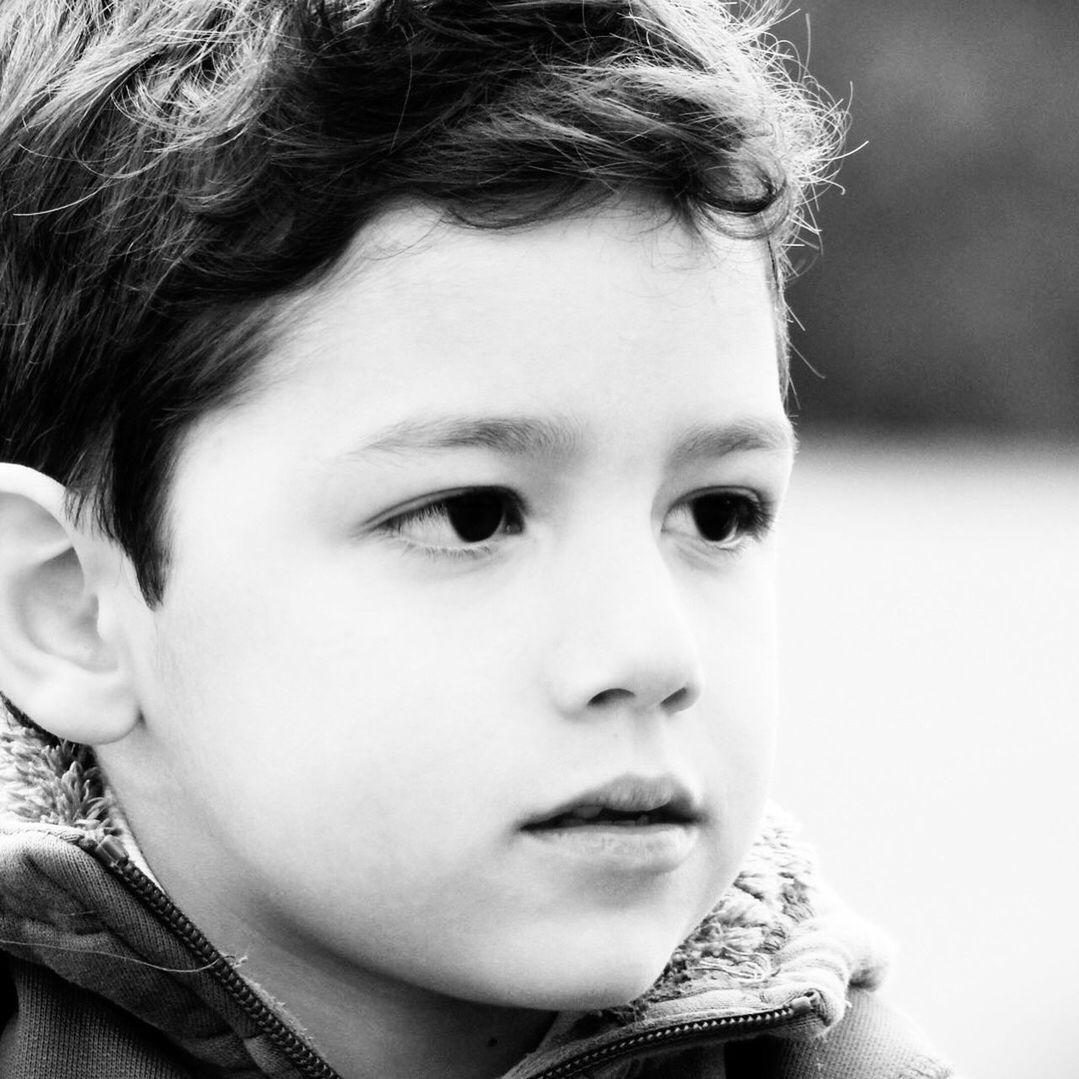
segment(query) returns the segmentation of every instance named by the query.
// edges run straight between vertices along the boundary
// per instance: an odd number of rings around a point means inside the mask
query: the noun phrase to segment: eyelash
[[[693,517],[695,527],[702,532],[706,529],[702,517],[710,508],[715,512],[717,506],[707,504],[714,502],[724,505],[723,513],[735,513],[734,535],[729,539],[711,540],[702,535],[700,539],[712,553],[735,554],[751,541],[761,539],[771,528],[774,518],[773,508],[759,496],[747,491],[724,489],[714,489],[697,493],[681,501],[674,509],[686,508]]]
[[[524,508],[519,497],[504,488],[476,487],[449,492],[411,509],[395,515],[381,524],[380,530],[399,540],[410,550],[434,558],[451,558],[476,559],[490,554],[498,540],[508,535],[520,534],[524,529]],[[496,523],[500,531],[489,538],[471,542],[461,546],[443,546],[415,542],[406,536],[406,529],[428,522],[449,521],[452,503],[462,504],[468,498],[493,499],[501,503],[501,515]]]
[[[402,543],[410,550],[435,559],[446,558],[477,559],[491,554],[498,543],[506,537],[521,534],[525,528],[525,508],[520,498],[508,489],[493,487],[475,487],[446,493],[412,509],[401,512],[381,523],[379,530]],[[710,554],[733,556],[751,541],[760,539],[771,529],[774,519],[774,510],[769,502],[752,492],[719,488],[696,493],[683,500],[672,510],[687,509],[698,532],[703,527],[700,515],[708,509],[702,503],[713,498],[724,503],[726,512],[734,511],[737,517],[736,534],[732,540],[709,540],[699,535],[695,540],[704,545]],[[445,546],[416,542],[407,536],[407,530],[428,522],[435,524],[445,522],[456,531],[463,541],[461,546]],[[493,524],[490,535],[470,542],[461,533],[460,526],[451,522],[452,507],[462,510],[466,499],[473,499],[473,510],[488,516],[480,531]],[[494,511],[500,515],[493,520]]]

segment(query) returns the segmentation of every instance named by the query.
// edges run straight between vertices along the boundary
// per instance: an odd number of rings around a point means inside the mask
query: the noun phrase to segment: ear
[[[0,691],[34,722],[57,737],[87,744],[100,744],[121,739],[138,724],[138,705],[119,650],[103,629],[102,600],[121,578],[122,558],[110,542],[74,525],[65,508],[65,488],[40,472],[17,465],[0,463]]]

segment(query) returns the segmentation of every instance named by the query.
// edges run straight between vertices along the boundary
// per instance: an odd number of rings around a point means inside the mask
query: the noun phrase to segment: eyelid
[[[375,531],[391,525],[398,521],[421,515],[426,510],[431,510],[454,498],[472,494],[495,494],[504,496],[507,500],[523,513],[523,500],[512,490],[496,484],[471,484],[425,494],[405,502],[381,513],[371,521],[368,527]]]
[[[395,541],[410,552],[433,558],[476,558],[490,555],[507,537],[519,534],[525,511],[522,498],[513,491],[497,485],[468,485],[429,494],[387,512],[371,526],[371,530]],[[478,494],[496,495],[505,501],[505,513],[514,515],[518,522],[516,526],[498,531],[486,540],[448,544],[428,543],[409,537],[407,531],[409,526],[442,516],[448,521],[449,516],[444,507],[455,498]]]
[[[711,541],[701,537],[695,537],[700,543],[712,552],[729,554],[738,552],[749,540],[763,539],[773,527],[776,519],[776,500],[762,492],[740,487],[716,486],[695,490],[684,496],[671,508],[670,513],[680,510],[691,514],[693,501],[710,496],[722,496],[743,500],[751,509],[751,518],[735,538],[729,541]]]
[[[524,500],[513,490],[493,484],[489,485],[466,485],[424,495],[385,512],[369,526],[369,530],[398,544],[407,551],[434,559],[447,558],[474,559],[492,555],[511,537],[522,533],[528,513]],[[693,490],[676,501],[664,516],[664,523],[676,512],[691,516],[692,524],[688,527],[662,529],[714,557],[736,555],[751,542],[762,539],[772,529],[776,516],[776,499],[764,492],[744,487],[710,486]],[[448,543],[426,542],[409,534],[409,529],[442,516],[448,525],[449,517],[446,506],[456,498],[478,494],[495,495],[505,502],[505,518],[499,528],[486,539]],[[744,509],[736,523],[736,534],[729,540],[710,540],[699,533],[692,503],[710,496],[719,496],[743,503]]]

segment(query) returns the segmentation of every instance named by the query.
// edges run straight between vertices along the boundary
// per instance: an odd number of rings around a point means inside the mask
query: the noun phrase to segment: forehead
[[[727,291],[732,277],[748,266],[773,296],[772,257],[766,242],[730,238],[716,232],[703,232],[646,203],[624,199],[589,211],[525,226],[501,229],[466,226],[447,218],[441,210],[420,204],[404,204],[381,215],[357,236],[333,274],[309,295],[318,307],[333,305],[343,292],[421,290],[431,299],[468,296],[471,303],[480,307],[485,292],[494,304],[505,292],[532,293],[539,305],[561,294],[584,304],[598,292],[614,293],[622,288],[660,290],[675,301],[679,286],[687,293],[694,287]]]
[[[265,366],[264,389],[247,402],[212,419],[228,427],[251,411],[297,439],[306,425],[311,442],[306,452],[322,455],[377,438],[384,429],[445,417],[546,415],[568,417],[583,435],[616,413],[625,427],[647,432],[671,425],[694,427],[783,416],[769,252],[764,243],[703,236],[675,222],[625,205],[523,229],[483,230],[448,223],[433,210],[412,206],[389,212],[356,239],[348,255],[327,279],[294,297],[281,313]]]
[[[481,229],[455,225],[434,209],[409,204],[386,213],[358,236],[333,274],[301,295],[285,310],[282,333],[270,361],[279,370],[307,366],[318,347],[351,337],[355,359],[376,366],[381,356],[389,367],[388,344],[409,344],[444,351],[459,344],[477,355],[497,351],[507,365],[527,358],[557,338],[561,348],[574,335],[581,343],[606,336],[611,347],[631,350],[637,340],[654,345],[665,332],[674,348],[714,314],[717,333],[768,321],[768,349],[778,370],[774,276],[767,243],[702,234],[639,204],[622,202],[588,214],[512,230]]]

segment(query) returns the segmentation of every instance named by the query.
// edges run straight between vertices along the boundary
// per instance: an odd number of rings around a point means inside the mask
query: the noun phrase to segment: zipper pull
[[[121,843],[113,836],[106,835],[94,844],[91,853],[109,869],[115,869],[126,865],[129,860],[129,855]]]

